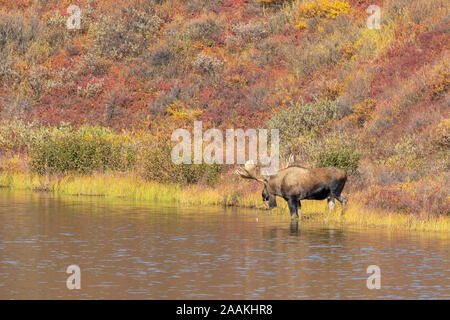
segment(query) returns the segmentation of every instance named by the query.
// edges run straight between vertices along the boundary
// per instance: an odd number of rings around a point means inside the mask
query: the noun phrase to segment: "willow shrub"
[[[360,154],[357,150],[353,142],[346,136],[337,136],[323,139],[316,147],[312,149],[310,155],[319,167],[328,167],[332,166],[344,169],[349,175],[356,174],[359,166]]]
[[[108,129],[102,127],[85,125],[78,129],[68,126],[53,129],[44,135],[32,146],[30,151],[31,159],[31,167],[33,171],[40,174],[51,173],[90,173],[95,171],[116,170],[127,170],[133,168],[136,162],[136,150],[131,143],[127,142],[125,137],[117,135]]]
[[[338,108],[335,101],[327,100],[315,100],[315,101],[307,103],[300,101],[293,103],[290,106],[276,114],[267,122],[270,129],[278,129],[280,133],[282,151],[290,150],[292,146],[298,143],[298,139],[306,136],[310,136],[320,129],[326,126],[330,120],[334,120],[338,118]]]
[[[168,182],[189,184],[202,183],[210,185],[214,184],[217,181],[222,170],[222,166],[218,164],[207,164],[203,163],[199,164],[175,164],[171,158],[171,148],[170,144],[159,144],[145,150],[143,157],[143,175],[145,179],[155,181],[166,183]]]

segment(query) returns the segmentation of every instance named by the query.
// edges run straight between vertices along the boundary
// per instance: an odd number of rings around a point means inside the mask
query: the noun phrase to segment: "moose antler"
[[[294,166],[295,164],[295,158],[294,154],[290,153],[289,154],[284,156],[281,160],[280,169],[285,169],[291,166]]]
[[[262,182],[264,182],[263,178],[257,173],[257,168],[255,163],[251,160],[250,160],[245,163],[244,167],[240,167],[235,171],[235,175],[236,174],[243,178],[256,180]]]
[[[294,165],[295,161],[295,157],[294,154],[290,153],[289,156],[285,157],[284,160],[284,166],[282,167],[287,168]]]

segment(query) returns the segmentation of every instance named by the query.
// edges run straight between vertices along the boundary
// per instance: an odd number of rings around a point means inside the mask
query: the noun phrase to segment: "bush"
[[[270,33],[269,27],[266,22],[258,22],[252,21],[248,23],[241,23],[236,25],[232,27],[232,31],[236,34],[238,41],[242,43],[259,41],[267,37]]]
[[[34,104],[35,103],[31,97],[25,93],[19,93],[15,94],[13,93],[6,96],[7,97],[2,97],[1,102],[3,104],[2,109],[2,118],[7,119],[15,119],[21,117],[25,113],[31,111]]]
[[[41,137],[43,130],[37,130],[37,125],[35,122],[29,123],[25,123],[19,120],[10,120],[12,121],[3,120],[0,124],[0,151],[3,153],[26,153],[29,149],[33,143]]]
[[[343,82],[344,82],[342,94],[337,98],[341,115],[347,115],[352,112],[351,107],[358,104],[363,102],[370,96],[371,90],[371,86],[372,77],[375,73],[373,69],[369,67],[365,67],[355,72],[351,72],[343,77]]]
[[[450,147],[450,119],[443,119],[438,125],[432,132],[431,135],[432,145],[438,149],[445,150],[449,151]]]
[[[430,77],[425,84],[430,91],[431,97],[434,101],[442,97],[447,93],[449,86],[450,81],[449,62],[444,60],[441,64],[434,68]]]
[[[29,47],[30,43],[37,40],[39,36],[40,29],[38,25],[37,19],[32,19],[31,24],[27,23],[25,18],[21,15],[12,15],[4,14],[2,11],[0,14],[0,48],[5,48],[7,44],[12,47],[13,50],[20,54],[24,54]]]
[[[209,165],[203,163],[201,164],[182,164],[178,165],[178,166],[182,173],[185,182],[189,184],[198,183],[202,181],[210,185],[214,184],[217,180],[221,171],[221,166],[216,163]]]
[[[295,17],[296,23],[296,28],[307,28],[306,21],[311,18],[334,19],[338,16],[347,13],[350,9],[350,5],[346,1],[334,0],[310,0],[301,2],[299,6],[296,9]]]
[[[95,76],[102,76],[106,74],[109,70],[110,66],[110,64],[107,60],[107,58],[103,58],[99,56],[94,52],[90,51],[92,52],[89,52],[84,56],[82,61],[84,62],[85,66],[81,72],[83,73],[87,73],[91,74]]]
[[[59,48],[63,47],[67,43],[70,34],[67,32],[66,25],[66,17],[62,16],[57,10],[55,14],[45,19],[45,27],[43,27],[40,33],[40,38],[41,36],[43,42],[55,53],[57,52]]]
[[[180,0],[186,5],[182,8],[187,14],[192,15],[198,14],[202,12],[213,12],[218,13],[226,0],[207,0],[209,1],[201,0]]]
[[[355,105],[351,107],[351,109],[353,113],[351,117],[351,119],[354,123],[360,127],[363,127],[365,122],[369,121],[372,117],[372,113],[374,110],[376,106],[376,101],[372,99],[368,98],[369,99],[366,99],[362,102]]]
[[[80,86],[77,87],[77,92],[78,96],[85,98],[91,98],[98,97],[103,91],[103,86],[104,80],[103,78],[99,80],[101,81],[95,82],[91,82],[87,84],[84,88]]]
[[[328,66],[334,66],[340,61],[343,55],[339,49],[340,39],[336,37],[330,37],[326,39],[318,42],[314,41],[307,41],[305,47],[299,52],[294,50],[291,57],[291,64],[298,77],[305,77],[311,75],[321,68]]]
[[[347,173],[352,174],[356,173],[358,166],[360,155],[351,149],[342,149],[332,148],[334,149],[325,150],[317,154],[316,159],[320,167],[330,167],[330,166],[339,168],[344,169]]]
[[[161,81],[170,82],[181,77],[179,75],[185,75],[190,67],[185,61],[186,57],[184,52],[180,49],[178,40],[170,41],[164,41],[153,45],[140,56],[133,64],[130,71],[135,75],[145,81],[151,79],[152,83],[156,84]]]
[[[365,194],[363,201],[368,205],[385,209],[406,212],[412,214],[422,214],[426,216],[437,215],[448,215],[450,211],[450,201],[448,201],[448,174],[427,176],[417,181],[408,181],[385,186],[372,186]]]
[[[317,100],[314,102],[304,104],[300,102],[294,103],[289,107],[276,114],[269,120],[268,125],[270,129],[279,129],[281,141],[285,146],[295,143],[296,139],[304,135],[309,135],[323,126],[329,121],[337,118],[337,106],[335,102],[328,100]]]
[[[42,136],[31,148],[31,169],[39,174],[52,173],[67,173],[71,172],[82,173],[87,173],[99,170],[124,170],[132,168],[136,161],[136,150],[108,129],[96,126],[85,125],[76,130],[69,126],[64,126],[60,128],[55,128]]]
[[[181,93],[182,95],[181,89],[179,85],[175,84],[171,89],[164,93],[159,94],[157,98],[153,101],[151,101],[148,105],[148,110],[151,115],[166,114],[167,112],[167,107],[172,104],[176,101],[180,99],[181,99]]]
[[[151,52],[150,53],[148,57],[148,61],[151,66],[157,67],[162,66],[166,66],[175,58],[175,54],[174,53],[170,47],[166,45],[162,45]]]
[[[208,56],[203,53],[200,53],[196,58],[193,63],[193,66],[196,68],[204,74],[212,75],[221,70],[224,64],[223,62],[215,58],[211,57]]]
[[[342,86],[339,82],[335,81],[331,81],[333,82],[328,82],[324,84],[324,87],[323,87],[319,97],[323,98],[321,99],[326,99],[334,101],[335,100],[340,96],[343,90]]]
[[[198,41],[205,41],[208,45],[212,45],[214,41],[216,41],[217,37],[221,31],[221,27],[213,20],[210,18],[206,18],[208,19],[203,19],[195,21],[187,27],[187,35],[190,39]]]
[[[92,31],[96,48],[99,54],[119,60],[127,56],[139,56],[147,45],[149,40],[162,25],[162,21],[158,16],[138,11],[134,8],[125,12],[124,17],[120,19],[110,16],[102,16],[95,25]]]
[[[105,110],[103,116],[103,121],[108,122],[114,117],[123,114],[126,107],[130,99],[130,95],[126,90],[122,88],[123,89],[113,89],[107,93],[105,100]]]
[[[410,168],[417,169],[423,165],[422,156],[418,147],[413,138],[409,137],[408,138],[404,138],[394,146],[394,153],[384,162],[388,167],[395,168]]]
[[[321,167],[329,167],[331,166],[343,169],[349,174],[356,174],[359,164],[360,155],[352,144],[344,137],[335,137],[330,139],[326,139],[320,148],[321,150],[310,155],[316,161],[317,165]]]
[[[15,65],[13,57],[5,50],[2,51],[0,51],[0,61],[3,61],[0,65],[0,80],[3,84],[4,83],[14,82],[20,79],[20,75],[14,70],[14,65]]]
[[[202,182],[210,185],[216,182],[220,174],[222,169],[221,165],[215,163],[210,165],[204,163],[200,164],[174,164],[171,158],[171,144],[161,144],[159,145],[155,145],[147,150],[144,154],[143,158],[144,160],[143,166],[144,170],[143,175],[145,179],[150,180],[167,183],[170,182],[192,184]]]

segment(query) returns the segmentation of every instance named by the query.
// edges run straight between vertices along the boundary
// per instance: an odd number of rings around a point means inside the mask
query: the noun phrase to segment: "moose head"
[[[268,184],[269,177],[261,175],[258,167],[253,161],[249,160],[243,167],[240,167],[234,172],[242,178],[255,180],[263,183],[264,187],[262,193],[262,198],[263,202],[269,202],[269,209],[273,209],[273,208],[277,207],[276,196],[272,194],[268,191],[267,182]]]

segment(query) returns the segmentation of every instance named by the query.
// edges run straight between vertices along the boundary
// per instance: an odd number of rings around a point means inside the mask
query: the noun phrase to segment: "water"
[[[246,210],[179,208],[124,201],[110,201],[100,198],[78,197],[57,197],[46,194],[13,193],[0,189],[0,299],[259,299],[368,299],[415,299],[450,298],[449,237],[427,233],[391,232],[384,230],[346,228],[342,226],[305,222],[300,225],[290,223],[287,216]],[[74,263],[81,268],[81,290],[68,290],[66,268]],[[381,271],[381,289],[368,290],[366,283],[368,276],[366,270],[369,265],[378,265]]]

